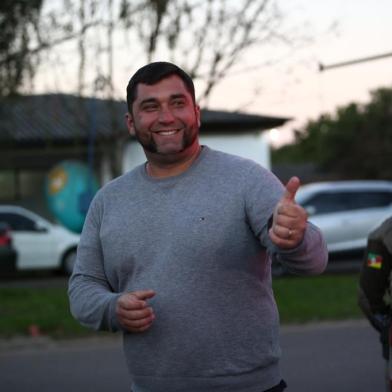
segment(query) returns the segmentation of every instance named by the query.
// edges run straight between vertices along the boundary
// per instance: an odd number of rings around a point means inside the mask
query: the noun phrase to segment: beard
[[[183,135],[180,144],[171,149],[167,149],[157,144],[154,138],[151,134],[148,138],[142,136],[142,132],[140,132],[135,126],[135,136],[137,140],[146,152],[165,155],[175,153],[179,153],[185,150],[189,147],[195,142],[198,137],[198,127],[196,121],[193,124],[187,127],[183,127]]]

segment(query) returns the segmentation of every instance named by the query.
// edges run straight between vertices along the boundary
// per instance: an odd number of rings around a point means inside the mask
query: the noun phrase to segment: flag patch
[[[380,269],[381,269],[383,260],[382,256],[378,254],[372,253],[368,253],[367,260],[367,266],[371,268]]]

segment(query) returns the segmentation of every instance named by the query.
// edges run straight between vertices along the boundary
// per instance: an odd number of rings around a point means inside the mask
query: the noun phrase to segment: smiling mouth
[[[167,130],[163,131],[156,131],[157,134],[164,136],[170,136],[175,134],[179,132],[181,130]]]

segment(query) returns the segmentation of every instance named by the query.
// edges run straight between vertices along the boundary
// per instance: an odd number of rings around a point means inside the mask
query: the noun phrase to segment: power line
[[[331,69],[346,66],[360,63],[370,61],[377,60],[392,56],[392,52],[388,52],[390,53],[386,53],[378,55],[362,58],[347,61],[328,65],[325,65],[321,63],[319,63],[319,72],[322,72]]]

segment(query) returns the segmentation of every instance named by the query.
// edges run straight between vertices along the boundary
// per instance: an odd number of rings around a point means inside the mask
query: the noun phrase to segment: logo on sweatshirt
[[[367,266],[371,268],[380,269],[381,269],[383,260],[382,256],[378,254],[372,253],[369,252],[367,258]]]

